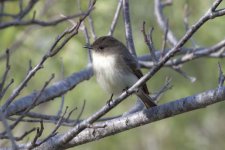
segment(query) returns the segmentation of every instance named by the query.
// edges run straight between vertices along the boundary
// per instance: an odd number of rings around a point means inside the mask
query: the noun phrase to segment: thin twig
[[[42,94],[45,89],[48,85],[53,79],[54,78],[54,74],[52,74],[49,80],[45,82],[44,86],[42,88],[35,98],[32,103],[33,104],[29,106],[31,107],[26,108],[25,112],[24,110],[21,116],[11,125],[10,124],[10,129],[14,129],[19,123],[26,115],[26,113],[30,111],[31,110],[33,105],[35,105],[35,104],[39,98]]]
[[[8,123],[4,116],[4,115],[1,110],[0,108],[0,119],[4,127],[9,138],[11,142],[12,148],[13,150],[17,150],[18,148],[17,144],[16,143],[15,139],[12,133]]]
[[[94,24],[91,14],[89,14],[88,17],[88,22],[89,20],[91,34],[95,41],[97,38],[97,36],[95,31]],[[92,0],[89,0],[89,8],[92,4]]]
[[[167,18],[166,23],[166,27],[164,31],[163,39],[162,46],[162,56],[161,57],[165,55],[166,51],[166,45],[168,37],[169,25],[169,23],[167,22],[169,22]]]
[[[31,143],[31,145],[27,148],[30,150],[35,147],[36,147],[38,138],[41,137],[42,134],[44,130],[44,126],[42,120],[40,123],[40,127],[36,129],[36,134],[34,138]]]
[[[64,122],[71,119],[70,118],[70,117],[75,110],[77,110],[77,107],[73,108],[68,114],[68,115],[64,121]]]
[[[11,81],[8,85],[8,87],[7,85],[5,89],[4,86],[8,75],[8,73],[10,69],[9,60],[10,62],[10,56],[9,49],[7,49],[6,52],[6,60],[5,71],[3,75],[2,80],[0,84],[0,100],[1,100],[9,86],[13,83]]]
[[[112,21],[108,35],[111,36],[113,36],[114,30],[115,32],[115,28],[117,24],[119,17],[119,15],[121,10],[122,2],[124,0],[118,0],[118,4],[116,10],[114,14],[114,17]]]
[[[189,18],[190,13],[189,9],[188,4],[185,4],[184,9],[184,22],[183,20],[185,29],[187,32],[189,29],[188,16]],[[193,47],[195,48],[199,47],[198,46],[195,41],[193,37],[192,36],[190,40],[191,42]]]
[[[69,106],[67,106],[63,114],[58,121],[55,127],[49,135],[40,142],[39,143],[35,142],[35,144],[31,145],[32,146],[28,148],[33,148],[38,146],[42,144],[48,140],[52,137],[56,135],[57,133],[57,131],[60,127],[64,120],[65,119],[63,119],[66,113],[67,113],[68,107]]]
[[[166,26],[166,18],[163,13],[163,9],[164,7],[161,1],[162,0],[154,0],[154,10],[157,21],[159,25],[165,34]],[[175,46],[176,45],[178,41],[174,35],[171,29],[168,29],[168,40],[172,46]]]
[[[2,80],[0,84],[0,92],[1,92],[4,86],[5,82],[7,78],[8,73],[10,69],[9,60],[10,62],[10,56],[9,49],[6,49],[6,60],[5,71],[3,75]]]
[[[61,97],[61,101],[59,109],[56,116],[60,116],[61,115],[64,104],[65,95],[62,95]],[[64,65],[62,57],[61,59],[61,77],[63,80],[65,75],[64,74]]]
[[[163,94],[167,91],[171,89],[172,87],[171,83],[172,79],[167,77],[164,84],[157,92],[152,95],[151,96],[152,99],[156,102],[158,102],[162,94]]]
[[[149,36],[147,36],[145,28],[145,20],[143,23],[142,30],[141,30],[143,33],[144,38],[146,45],[147,45],[151,55],[153,59],[153,62],[157,62],[157,57],[156,59],[155,51],[152,39],[152,33],[154,29],[152,27],[149,34]]]
[[[16,26],[20,26],[35,25],[43,26],[44,27],[56,25],[69,19],[75,18],[82,17],[86,16],[86,13],[82,14],[76,14],[69,16],[65,16],[67,17],[57,19],[50,21],[43,21],[32,18],[31,20],[21,21],[22,20],[17,20],[9,22],[0,23],[0,29],[3,29],[9,27]]]
[[[172,66],[171,68],[181,75],[182,76],[187,79],[191,82],[192,82],[192,83],[196,81],[196,77],[193,77],[184,72],[181,68],[181,66]]]
[[[19,141],[23,140],[26,136],[35,131],[36,131],[36,128],[33,128],[29,130],[24,132],[21,136],[17,137],[15,137],[13,138],[17,141]],[[0,135],[0,139],[9,139],[9,136]],[[40,122],[40,121],[39,120],[39,122]]]
[[[82,30],[85,37],[86,43],[88,45],[90,45],[90,36],[89,36],[87,28],[83,22],[82,25],[80,29]],[[88,48],[88,65],[91,65],[92,63],[92,59],[91,50],[92,49]],[[78,3],[79,11],[82,13],[81,5],[80,0],[78,0],[77,3]],[[93,27],[92,27],[90,28],[95,28]],[[90,3],[89,4],[90,6]]]
[[[136,56],[136,52],[133,39],[132,30],[130,18],[129,5],[129,0],[121,0],[124,2],[122,3],[123,9],[123,16],[125,28],[126,41],[128,49],[135,58],[136,58],[137,54]]]
[[[9,87],[14,83],[14,79],[11,79],[10,81],[4,88],[0,94],[0,101],[2,98],[5,94]]]
[[[83,17],[80,18],[77,24],[68,30],[66,30],[59,36],[58,37],[52,45],[48,51],[42,58],[42,59],[29,73],[21,83],[14,91],[3,106],[3,111],[5,111],[11,102],[15,99],[30,80],[36,73],[39,70],[43,67],[43,65],[48,58],[52,57],[58,53],[72,37],[78,33],[78,30],[80,26],[83,21],[90,13],[93,9],[94,4],[92,5],[91,5]],[[62,39],[69,34],[64,40]],[[59,44],[58,46],[59,42],[61,42],[60,45]],[[62,42],[60,41],[63,40]],[[95,1],[94,2],[95,4]]]
[[[76,120],[73,125],[74,127],[77,123],[81,122],[79,121],[82,115],[86,104],[86,100],[84,100],[83,103],[82,107],[80,111],[80,112],[76,118]]]

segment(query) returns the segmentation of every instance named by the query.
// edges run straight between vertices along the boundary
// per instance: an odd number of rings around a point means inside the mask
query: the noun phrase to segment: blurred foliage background
[[[220,150],[225,149],[225,120],[224,116],[225,112],[225,103],[219,103],[203,109],[187,113],[171,118],[163,120],[134,129],[90,143],[76,147],[79,150],[92,150],[105,149],[109,150],[122,149],[128,149],[132,150],[141,149],[161,150],[165,149],[170,150],[180,149],[187,150],[197,150],[201,149],[210,150]],[[49,49],[55,38],[67,28],[71,26],[70,22],[66,22],[55,26],[48,27],[32,26],[28,26],[11,27],[0,31],[0,56],[4,54],[6,48],[12,48],[15,52],[11,54],[10,65],[11,63],[10,77],[14,78],[15,82],[11,87],[4,99],[8,97],[16,86],[22,81],[26,74],[31,59],[33,66],[39,62],[45,52]],[[188,75],[196,77],[197,80],[193,83],[183,77],[172,70],[167,68],[161,69],[148,83],[149,90],[153,92],[158,90],[163,84],[166,77],[171,77],[173,86],[161,99],[159,103],[164,103],[217,87],[218,73],[217,61],[221,62],[223,70],[225,71],[225,59],[218,59],[203,58],[183,64],[183,69]],[[79,71],[87,65],[87,51],[82,47],[85,43],[85,39],[81,31],[63,49],[58,55],[48,60],[43,69],[39,71],[22,92],[20,97],[27,95],[33,91],[40,89],[46,80],[55,72],[56,77],[53,82],[55,82],[62,79],[62,61],[65,69],[64,77],[68,76],[75,72]],[[162,40],[163,34],[156,22],[154,14],[154,6],[153,1],[145,0],[130,0],[130,8],[133,33],[135,45],[138,55],[149,53],[144,41],[141,29],[143,21],[146,21],[147,28],[154,27],[153,39],[156,49],[162,48]],[[89,80],[83,82],[65,95],[65,105],[71,109],[78,106],[78,109],[72,116],[75,120],[85,99],[86,104],[82,118],[86,118],[104,105],[109,96],[97,85],[94,77]],[[191,13],[189,19],[190,25],[197,21],[212,4],[214,0],[174,0],[173,5],[165,8],[164,12],[169,19],[169,25],[179,39],[185,32],[183,20],[184,10],[184,5],[188,3]],[[107,34],[117,5],[117,0],[97,0],[92,16],[94,21],[94,26],[98,37]],[[194,39],[199,47],[206,47],[215,44],[224,38],[225,32],[224,28],[225,24],[225,18],[221,17],[211,21],[206,24],[194,35]],[[68,15],[75,12],[79,12],[76,0],[51,0],[47,10],[44,14],[39,14],[47,1],[39,1],[35,7],[37,19],[48,20],[59,18],[61,14]],[[40,112],[46,114],[56,114],[60,104],[60,98],[35,108],[35,112]],[[108,114],[107,116],[112,116],[120,114],[128,110],[135,103],[135,96],[125,101]],[[125,39],[124,26],[121,13],[119,20],[114,36],[125,43]],[[24,130],[40,124],[23,123],[14,132],[15,135],[22,133]],[[5,7],[9,13],[18,12],[18,6],[16,1],[10,3]],[[4,72],[5,59],[0,58],[0,72]],[[82,10],[86,10],[88,4],[88,0],[81,0]],[[11,47],[18,39],[22,39],[20,46]],[[45,124],[46,129],[53,126],[49,124]],[[59,130],[62,132],[69,128],[66,127]],[[190,41],[186,46],[191,47]],[[88,20],[85,24],[89,27]],[[46,134],[51,131],[45,130]],[[31,13],[27,18],[32,17]],[[92,43],[94,38],[91,38]],[[143,70],[144,72],[149,70]]]

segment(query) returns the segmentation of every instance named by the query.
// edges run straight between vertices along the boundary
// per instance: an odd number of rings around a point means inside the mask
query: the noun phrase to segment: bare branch
[[[24,132],[21,136],[17,137],[15,137],[13,138],[17,141],[21,141],[22,140],[31,133],[35,131],[36,129],[37,128],[33,128],[29,130]],[[9,137],[8,136],[4,136],[0,135],[0,139],[9,139]],[[40,121],[39,120],[39,122],[40,122]]]
[[[223,56],[225,49],[224,50],[225,44],[225,39],[212,46],[207,48],[185,49],[180,48],[179,52],[182,54],[184,53],[184,55],[178,58],[175,58],[171,60],[169,60],[163,65],[166,66],[176,66],[190,61],[201,57],[210,57],[214,58],[225,57],[225,56]],[[140,57],[139,58],[139,64],[143,67],[150,68],[154,66],[155,64],[152,62],[150,61],[141,61],[145,59],[146,60],[146,57],[142,56]],[[158,57],[161,53],[156,53]],[[187,51],[192,51],[188,53],[187,52]]]
[[[66,93],[67,92],[72,89],[81,82],[89,79],[93,74],[92,68],[88,67],[87,68],[78,72],[76,72],[70,76],[61,81],[57,82],[48,88],[45,89],[40,97],[35,104],[36,105],[32,105],[34,99],[38,93],[39,92],[34,92],[29,95],[26,96],[18,99],[12,104],[10,105],[9,106],[5,112],[5,115],[8,116],[14,115],[22,111],[31,105],[34,107],[42,103],[47,102]]]
[[[6,109],[13,100],[18,96],[21,91],[26,85],[30,80],[36,73],[39,70],[43,67],[43,65],[48,58],[52,57],[58,53],[65,45],[70,39],[78,33],[78,30],[80,26],[83,21],[90,13],[93,8],[94,5],[91,5],[88,10],[85,14],[85,16],[81,17],[76,25],[71,28],[72,29],[66,30],[55,40],[55,41],[47,53],[43,56],[41,60],[29,73],[21,83],[14,91],[11,95],[6,102],[3,107],[3,110],[6,111]],[[58,45],[59,42],[68,34],[70,35],[68,36],[61,42],[59,46]]]
[[[123,16],[125,28],[126,41],[129,52],[130,51],[132,55],[136,57],[137,55],[136,56],[136,52],[135,48],[132,34],[132,30],[130,18],[129,5],[129,0],[121,0],[124,2],[122,4],[123,8]]]
[[[222,87],[217,89],[211,90],[188,97],[187,97],[180,99],[161,105],[132,114],[128,116],[123,117],[108,121],[100,123],[96,123],[97,126],[105,125],[105,128],[94,129],[94,133],[96,134],[91,134],[93,133],[93,129],[86,129],[86,130],[82,132],[66,145],[68,147],[80,145],[89,142],[93,141],[98,140],[107,136],[114,135],[117,133],[137,127],[144,124],[148,124],[156,121],[170,117],[187,112],[198,109],[204,108],[209,105],[212,104],[222,101],[224,101],[225,93],[225,87]]]
[[[152,95],[151,94],[151,98],[155,101],[158,102],[161,96],[162,95],[167,91],[171,89],[172,87],[171,83],[172,79],[170,78],[166,78],[166,80],[164,84],[157,92]]]
[[[90,36],[89,36],[87,28],[84,23],[82,23],[81,30],[82,30],[85,37],[86,43],[86,45],[90,45]],[[86,48],[88,49],[88,65],[91,65],[92,64],[92,60],[91,49],[90,48]],[[79,0],[77,1],[80,12],[82,12],[80,1],[81,0]],[[94,31],[94,27],[90,27],[93,28]],[[95,34],[95,33],[93,30],[94,34]],[[90,6],[90,3],[89,4]],[[89,19],[90,21],[90,18]],[[95,37],[96,39],[96,36]]]
[[[34,144],[30,145],[29,149],[36,147],[42,144],[48,140],[53,137],[57,134],[57,131],[61,125],[64,120],[63,119],[66,113],[67,113],[68,107],[69,106],[67,106],[63,114],[58,121],[55,127],[49,135],[44,139],[40,142],[38,143],[35,142]]]
[[[194,79],[180,69],[181,64],[193,59],[206,56],[209,57],[221,57],[225,56],[224,47],[224,40],[213,46],[208,48],[183,48],[184,44],[189,41],[195,32],[197,31],[209,20],[225,14],[225,9],[217,9],[221,1],[217,0],[209,10],[192,26],[188,30],[182,38],[174,44],[172,49],[166,49],[166,40],[170,41],[169,32],[170,31],[169,27],[165,28],[163,52],[154,51],[155,58],[161,55],[162,56],[155,64],[154,60],[154,56],[148,57],[152,59],[147,63],[153,63],[151,70],[125,92],[124,92],[118,97],[114,99],[111,98],[101,109],[86,119],[80,121],[80,115],[83,113],[85,102],[77,119],[76,125],[65,133],[61,134],[56,134],[56,130],[61,126],[70,122],[69,118],[73,111],[70,112],[65,120],[64,114],[59,120],[55,130],[41,142],[37,141],[44,131],[43,122],[34,139],[31,143],[24,144],[18,146],[25,148],[47,149],[55,150],[58,149],[64,149],[88,142],[130,129],[138,126],[162,119],[192,110],[201,108],[214,103],[224,100],[225,94],[225,87],[223,87],[224,79],[225,78],[222,72],[221,66],[219,66],[220,71],[219,88],[188,97],[143,111],[138,112],[131,115],[129,114],[122,117],[100,123],[94,123],[125,99],[133,93],[156,74],[162,67],[167,66],[174,68],[179,73],[190,80]],[[73,88],[82,81],[91,77],[92,73],[91,66],[88,65],[86,69],[73,75],[74,78],[71,76],[48,88],[44,88],[39,96],[35,95],[29,95],[12,103],[10,102],[5,108],[3,113],[6,118],[19,112],[29,109],[62,95],[69,90]],[[56,45],[61,39],[57,37],[56,41],[49,50],[45,57],[51,57],[58,53],[58,52],[66,43],[68,39],[62,39],[61,45]],[[128,0],[123,0],[124,18],[126,25],[126,16],[128,25],[130,24]],[[65,34],[72,37],[73,34],[77,34],[79,26],[81,26],[83,20],[81,18],[78,23],[75,25],[74,30],[67,30]],[[160,95],[170,88],[169,81],[164,85],[156,95],[157,100],[160,96]],[[40,117],[49,117],[45,121],[53,122],[49,115],[34,114]],[[162,8],[168,5],[167,1],[162,2],[158,0]],[[130,31],[132,34],[131,27],[126,27],[126,32]],[[148,41],[150,43],[150,38],[145,34]],[[135,47],[134,49],[133,38],[132,42],[135,54]],[[127,44],[129,48],[129,42],[127,38]],[[29,116],[31,113],[23,116]],[[176,58],[171,58],[176,55]],[[65,86],[60,86],[59,84],[63,85]],[[57,89],[53,89],[54,86]]]
[[[18,148],[17,144],[16,143],[15,139],[12,133],[8,123],[7,120],[6,120],[4,115],[0,109],[0,119],[6,131],[6,133],[9,138],[11,142],[12,148],[13,150],[17,150]]]
[[[124,0],[118,0],[118,3],[117,8],[115,12],[113,20],[110,27],[110,31],[109,31],[108,35],[113,36],[114,31],[118,21],[119,15],[121,10],[122,2]]]
[[[189,9],[188,4],[185,4],[184,9],[184,22],[185,30],[188,31],[189,30],[189,26],[188,19],[190,13]],[[198,46],[194,40],[192,36],[190,40],[191,42],[193,47],[195,48],[199,47]]]
[[[106,105],[103,107],[97,112],[85,120],[83,121],[74,128],[69,131],[62,137],[60,141],[59,140],[60,145],[64,145],[70,141],[73,137],[85,129],[87,125],[93,123],[93,122],[101,117],[126,98],[131,94],[136,91],[135,89],[139,87],[153,76],[170,58],[180,50],[179,48],[183,46],[192,35],[206,22],[211,19],[211,13],[207,12],[197,23],[192,26],[189,30],[181,39],[176,45],[175,47],[168,52],[166,54],[159,62],[155,67],[154,67],[145,75],[139,80],[130,88],[125,92],[124,92],[117,98],[111,101],[110,101],[109,105]],[[215,14],[215,16],[213,15],[215,18],[216,16]]]
[[[90,28],[92,36],[94,39],[95,41],[97,38],[97,36],[95,31],[94,24],[91,14],[88,15],[88,19],[90,26]],[[92,4],[92,0],[89,0],[89,8]]]
[[[219,71],[219,80],[218,78],[219,87],[223,87],[225,79],[225,75],[223,73],[222,68],[220,63],[218,63]]]
[[[149,36],[147,36],[145,28],[145,20],[143,23],[142,30],[141,30],[143,33],[144,38],[146,45],[147,45],[151,55],[153,59],[153,62],[157,62],[157,57],[155,55],[155,49],[153,43],[152,37],[152,33],[154,29],[152,27],[149,34]]]
[[[76,120],[73,125],[74,127],[77,123],[81,122],[79,121],[83,113],[85,107],[86,101],[84,99],[82,107],[79,114],[78,115]]]
[[[124,92],[117,98],[111,101],[100,109],[99,111],[95,113],[91,116],[77,125],[62,136],[60,137],[58,141],[56,141],[56,145],[65,146],[69,142],[76,136],[85,129],[91,124],[95,121],[97,120],[117,105],[121,102],[127,97],[134,92],[135,92],[138,87],[139,87],[153,76],[168,60],[178,52],[180,51],[180,47],[182,47],[187,41],[203,24],[209,20],[210,20],[212,15],[207,12],[197,23],[193,25],[177,44],[175,47],[174,47],[168,52],[166,54],[159,62],[155,67],[154,67],[145,75],[135,84],[125,92]],[[222,100],[221,97],[225,95],[219,95],[220,100]],[[183,102],[182,100],[182,104],[187,104]],[[194,107],[197,105],[190,105]],[[154,108],[153,108],[149,110],[154,110]],[[216,17],[215,13],[213,16]],[[215,93],[212,94],[216,95]]]
[[[57,113],[57,116],[60,116],[61,115],[64,104],[65,97],[63,94],[61,97],[61,101],[59,109]],[[63,60],[61,57],[61,78],[64,79],[64,67]]]
[[[109,136],[137,127],[141,125],[147,124],[167,118],[175,116],[180,114],[198,109],[205,108],[209,105],[214,104],[218,102],[224,101],[225,93],[225,87],[219,88],[207,91],[191,96],[183,98],[164,104],[154,107],[150,109],[146,109],[130,115],[99,123],[95,123],[94,126],[101,127],[105,128],[88,128],[73,138],[70,142],[60,148],[64,149],[76,146],[100,139]],[[54,146],[65,134],[61,134],[53,137],[43,144],[38,147],[37,150],[42,149],[46,149],[57,150]],[[27,145],[22,145],[25,146]]]
[[[168,37],[169,27],[169,23],[167,22],[169,22],[167,18],[166,22],[166,26],[163,37],[162,48],[162,56],[164,56],[166,51],[166,45]]]
[[[37,142],[38,138],[41,137],[42,134],[44,130],[44,126],[42,120],[40,123],[40,128],[37,128],[36,130],[36,134],[32,142],[31,141],[31,145],[28,146],[28,148],[29,150],[35,147]]]
[[[192,82],[192,83],[196,81],[196,78],[191,76],[190,76],[181,69],[181,66],[172,66],[172,70],[173,69],[182,76],[187,79],[191,82]]]
[[[5,87],[4,87],[8,74],[8,73],[10,69],[9,61],[10,59],[9,49],[7,49],[6,52],[6,60],[5,71],[3,75],[2,80],[0,84],[0,100],[1,100],[8,88],[13,82],[13,80],[11,80],[11,82]]]
[[[43,26],[43,27],[47,26],[51,26],[56,25],[69,19],[80,17],[83,17],[87,15],[85,14],[76,14],[74,15],[69,16],[62,18],[57,19],[50,21],[44,21],[33,19],[25,21],[15,20],[15,21],[0,23],[0,29],[3,29],[9,27],[16,26],[20,26],[35,25]]]
[[[22,1],[18,2],[20,3],[20,11],[18,15],[16,15],[16,19],[19,20],[20,20],[26,16],[31,10],[33,7],[38,1],[39,0],[30,0],[26,8],[24,10],[22,7]]]
[[[0,95],[0,99],[2,99],[2,98],[5,94],[9,87],[14,83],[14,79],[10,79],[12,80],[5,86]]]
[[[9,49],[7,49],[6,52],[6,63],[5,68],[6,68],[2,78],[2,80],[0,84],[0,94],[1,92],[4,87],[5,82],[7,78],[8,73],[10,69],[9,61],[10,59]]]
[[[163,8],[164,8],[162,3],[161,0],[154,0],[154,10],[157,21],[159,25],[165,34],[166,28],[166,20],[167,20],[163,13]],[[171,29],[168,28],[168,40],[172,46],[175,46],[178,42],[177,38],[176,38],[171,30]]]
[[[33,104],[34,106],[35,104],[40,97],[43,93],[43,92],[48,85],[52,80],[54,78],[54,74],[52,74],[52,75],[48,81],[46,81],[44,85],[40,91],[36,96],[32,102],[32,104],[23,111],[21,116],[11,125],[10,124],[10,129],[14,129],[26,115],[26,113],[27,113],[33,108]]]
[[[205,14],[205,15],[198,20],[186,33],[178,42],[169,52],[167,52],[165,56],[160,60],[156,66],[155,66],[145,75],[134,85],[129,89],[131,89],[136,86],[139,82],[140,85],[137,87],[140,87],[141,83],[144,83],[152,77],[167,61],[177,53],[181,50],[180,49],[192,36],[201,26],[209,20],[219,16],[221,16],[221,14],[219,14],[209,11],[212,9],[210,8]],[[223,15],[225,15],[225,11],[224,10]]]

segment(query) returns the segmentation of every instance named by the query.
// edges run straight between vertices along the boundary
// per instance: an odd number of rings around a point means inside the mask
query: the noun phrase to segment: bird
[[[143,74],[138,66],[138,62],[132,55],[124,44],[115,38],[111,36],[103,36],[98,38],[90,45],[86,45],[85,48],[91,49],[92,58],[92,62],[94,73],[96,76],[97,81],[103,89],[109,93],[117,96],[119,95],[138,81],[143,75]],[[144,83],[135,93],[144,104],[146,108],[157,106],[155,102],[151,98],[146,84]]]

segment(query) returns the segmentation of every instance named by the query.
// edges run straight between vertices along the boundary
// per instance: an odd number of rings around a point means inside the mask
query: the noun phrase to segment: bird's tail
[[[142,101],[146,107],[147,109],[151,107],[157,106],[157,104],[152,100],[150,96],[147,95],[149,94],[144,93],[144,91],[140,89],[139,89],[137,93],[136,92],[137,95]]]

